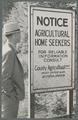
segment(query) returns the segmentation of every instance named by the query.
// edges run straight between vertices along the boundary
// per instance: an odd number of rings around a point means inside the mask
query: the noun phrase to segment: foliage
[[[55,8],[64,8],[62,9],[67,8],[72,9],[74,7],[73,4],[76,3],[76,0],[47,0],[49,1],[45,0],[46,1],[42,0],[39,0],[41,1],[37,0],[36,1],[34,0],[30,1],[32,0],[29,1],[31,5],[32,4],[36,4],[35,5],[37,4],[39,6],[47,6]],[[5,0],[7,1],[3,0],[3,20],[8,20],[6,19],[8,15],[9,15],[11,11],[14,6],[15,2],[15,0],[10,1],[12,0]],[[26,3],[25,1],[21,1],[22,2],[24,3],[24,7]],[[20,1],[20,0],[17,0],[19,3]],[[26,0],[27,1],[28,3],[28,0]],[[26,9],[25,6],[24,8]]]
[[[67,108],[64,102],[61,97],[59,98],[58,96],[56,100],[57,100],[55,103],[54,109],[52,110],[53,114],[60,115],[62,115],[66,113]]]
[[[36,100],[35,99],[36,105],[35,103],[36,107],[35,105],[35,111],[37,115],[40,113],[41,113],[41,110],[44,114],[46,111],[45,117],[47,117],[47,118],[59,115],[63,115],[66,114],[67,107],[66,104],[66,92],[62,91],[58,92],[54,92],[48,93],[39,94],[36,94],[35,98]]]

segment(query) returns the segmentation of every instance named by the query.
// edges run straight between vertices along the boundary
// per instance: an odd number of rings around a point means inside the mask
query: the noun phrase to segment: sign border
[[[73,26],[75,29],[75,21],[73,21],[74,16],[73,18],[74,15],[75,17],[75,12],[72,10],[62,9],[58,9],[47,7],[37,6],[39,7],[32,5],[30,5],[30,22],[29,20],[30,26],[30,40],[29,38],[30,44],[30,83],[31,93],[36,93],[40,92],[38,93],[47,92],[58,91],[65,90],[69,90],[74,89],[74,80],[75,82],[74,77],[74,73],[75,75],[74,71],[75,67],[74,69],[75,66],[74,64],[75,62],[75,36],[74,36],[75,35],[75,31],[73,31]],[[32,75],[31,70],[31,65],[32,63],[31,58],[32,60],[31,53],[32,53],[31,48],[31,33],[32,35],[31,26],[31,14],[32,10],[44,11],[53,12],[69,13],[71,14],[71,19],[72,17],[71,22],[71,26],[72,24],[71,29],[72,27],[71,33],[72,31],[71,36],[71,60],[72,58],[71,63],[71,86],[66,86],[56,87],[50,88],[52,87],[46,88],[41,88],[35,89],[34,87],[34,83],[33,84],[31,82],[33,81],[34,82],[34,78],[34,76],[32,81],[31,75],[32,77],[31,73]],[[46,8],[48,10],[43,10]],[[74,37],[74,42],[73,40]],[[74,34],[73,36],[73,34],[74,32]],[[34,60],[34,57],[33,58]]]

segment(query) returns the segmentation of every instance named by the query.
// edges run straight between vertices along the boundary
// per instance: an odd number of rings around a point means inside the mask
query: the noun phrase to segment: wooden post
[[[28,72],[29,70],[28,75],[28,82],[29,80],[28,85],[28,118],[34,118],[35,114],[34,116],[35,112],[35,107],[34,102],[35,104],[35,98],[34,100],[35,96],[35,93],[31,93],[31,59],[30,55],[31,57],[30,53],[31,55],[30,42],[31,37],[30,34],[30,26],[31,28],[30,23],[31,14],[30,11],[30,3],[28,3],[28,37],[29,35],[28,40],[28,47],[29,45],[28,50]]]
[[[68,92],[67,90],[67,115],[69,115],[71,117],[73,110],[73,90],[69,90]]]
[[[1,102],[2,104],[1,97],[1,88],[2,80],[1,76],[2,68],[2,26],[3,28],[2,21],[2,17],[3,19],[2,13],[2,9],[5,9],[3,5],[4,1],[1,0],[0,3],[0,118],[1,116]],[[6,5],[6,0],[5,3]]]
[[[35,94],[33,92],[30,97],[31,101],[30,99],[30,118],[35,118]]]
[[[77,74],[77,81],[76,81],[76,110],[75,110],[76,115],[78,117],[78,23],[77,23],[77,31],[76,31],[76,36],[77,38],[76,38],[76,41],[77,41],[77,48],[76,49],[77,49],[77,53],[76,54],[77,54],[77,71],[76,71],[76,74]],[[78,0],[77,0],[77,22],[78,22]],[[78,119],[78,118],[77,118]]]

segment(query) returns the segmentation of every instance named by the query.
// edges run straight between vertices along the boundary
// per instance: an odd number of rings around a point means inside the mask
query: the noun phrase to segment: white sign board
[[[31,92],[39,92],[52,91],[59,90],[72,89],[74,86],[74,66],[75,40],[75,14],[73,11],[69,10],[54,9],[50,8],[46,8],[40,7],[30,6],[30,70],[31,68],[30,72],[31,78],[30,76],[31,82]]]

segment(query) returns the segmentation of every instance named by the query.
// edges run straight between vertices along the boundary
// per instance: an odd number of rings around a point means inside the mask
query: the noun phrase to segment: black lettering
[[[48,25],[52,26],[56,26],[63,27],[61,26],[65,27],[69,27],[68,26],[67,22],[68,24],[68,19],[66,18],[60,18],[48,17],[44,17],[40,16],[42,17],[37,16],[37,25],[41,25],[44,26],[42,25],[46,26],[50,26]]]
[[[45,17],[44,20],[44,25],[47,26],[50,24],[50,19],[47,17]]]
[[[47,46],[47,39],[35,39],[35,46]]]
[[[50,39],[49,40],[49,46],[54,46],[54,40]]]
[[[43,24],[43,17],[41,15],[41,19],[38,15],[37,17],[37,25],[39,25],[39,22],[42,26]]]
[[[51,22],[51,26],[53,26],[53,23],[54,17],[50,17]]]
[[[57,21],[57,25],[61,27],[64,25],[60,24],[61,20],[62,22],[62,18],[58,18]]]
[[[68,27],[68,25],[67,22],[68,24],[68,19],[63,19],[63,25],[64,27]]]

